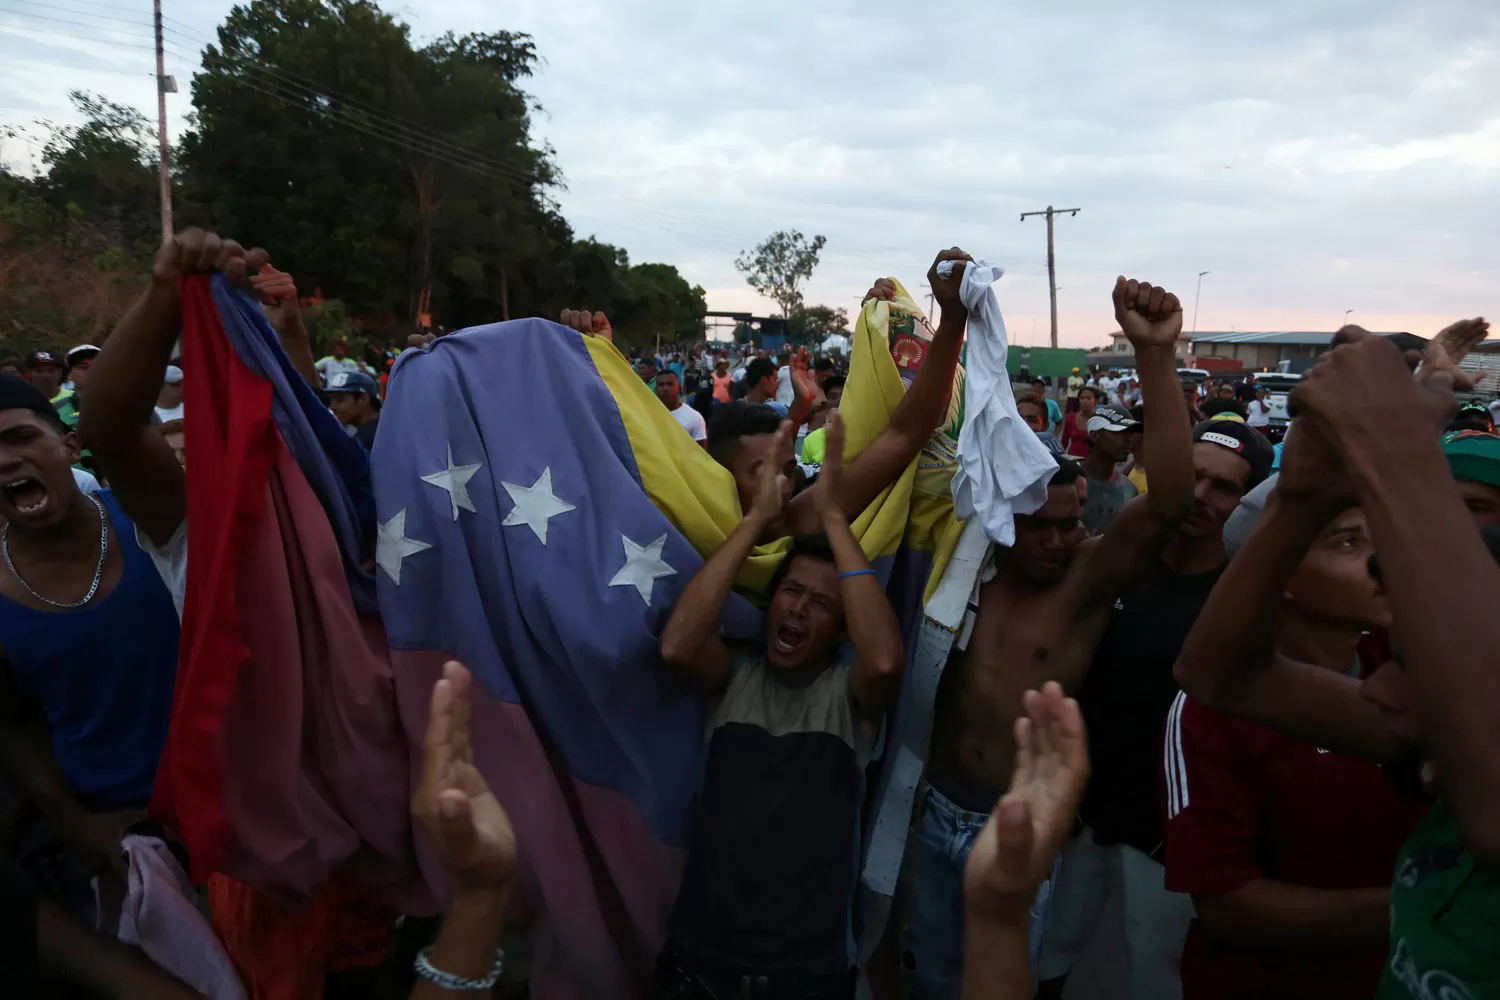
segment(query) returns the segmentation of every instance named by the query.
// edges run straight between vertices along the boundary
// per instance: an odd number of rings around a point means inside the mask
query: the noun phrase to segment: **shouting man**
[[[823,533],[797,537],[773,579],[763,643],[733,648],[717,635],[718,620],[740,568],[768,527],[777,523],[786,491],[780,467],[764,464],[748,516],[688,584],[660,638],[662,657],[700,690],[717,699],[692,850],[669,925],[669,941],[657,966],[659,996],[697,1000],[746,995],[852,1000],[856,992],[850,913],[858,866],[858,825],[864,793],[864,770],[876,746],[881,720],[899,692],[904,656],[898,621],[840,505],[843,431],[835,412],[828,424],[828,454],[812,496]],[[777,450],[789,444],[790,423],[773,435]]]

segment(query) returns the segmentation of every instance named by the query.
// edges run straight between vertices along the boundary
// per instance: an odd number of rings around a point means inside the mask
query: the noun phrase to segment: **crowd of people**
[[[1056,462],[1039,503],[1014,510],[1010,544],[991,542],[940,676],[892,920],[876,954],[857,954],[855,902],[873,777],[896,756],[885,737],[907,689],[913,641],[852,524],[910,468],[946,418],[971,316],[962,293],[968,254],[942,251],[926,278],[941,312],[919,367],[873,440],[846,456],[846,358],[694,342],[631,353],[630,364],[687,436],[731,475],[742,520],[683,585],[656,636],[663,666],[710,705],[693,830],[647,992],[658,998],[1019,998],[1087,995],[1074,967],[1104,952],[1109,990],[1136,1000],[1289,997],[1467,1000],[1500,996],[1500,693],[1486,662],[1500,571],[1500,442],[1488,407],[1454,402],[1472,384],[1457,364],[1487,333],[1482,319],[1455,322],[1418,358],[1350,326],[1292,394],[1292,431],[1273,445],[1263,385],[1181,382],[1176,364],[1183,310],[1164,288],[1120,277],[1112,313],[1135,351],[1135,371],[1016,383],[1006,433],[1037,438]],[[148,807],[173,718],[184,616],[202,612],[189,585],[187,523],[216,501],[188,471],[213,456],[188,453],[195,411],[193,365],[179,358],[184,280],[217,273],[259,306],[300,384],[377,463],[395,347],[369,363],[338,342],[316,361],[291,277],[233,242],[192,229],[162,247],[148,287],[103,341],[0,363],[0,755],[9,802],[0,836],[0,918],[10,995],[188,997],[524,995],[526,856],[510,820],[527,802],[499,800],[475,762],[469,718],[477,680],[453,661],[433,688],[412,817],[449,879],[441,924],[388,913],[359,962],[329,960],[307,994],[271,988],[216,939],[225,916],[191,879],[181,840]],[[747,560],[777,539],[787,546],[765,591],[759,639],[729,640],[719,626]],[[606,315],[584,309],[564,311],[556,335],[612,339]],[[864,296],[867,310],[893,307],[901,290],[882,278]]]

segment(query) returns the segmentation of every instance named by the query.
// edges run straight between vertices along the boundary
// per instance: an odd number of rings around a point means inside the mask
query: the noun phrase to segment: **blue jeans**
[[[961,992],[963,962],[964,870],[975,841],[990,816],[960,808],[928,785],[923,798],[922,815],[911,850],[905,918],[901,946],[913,1000],[958,1000]],[[1032,905],[1028,953],[1034,964],[1039,952],[1053,879],[1042,884]]]

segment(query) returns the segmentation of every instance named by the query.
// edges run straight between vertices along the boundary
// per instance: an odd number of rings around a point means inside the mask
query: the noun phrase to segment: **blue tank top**
[[[179,623],[173,602],[150,557],[137,545],[134,527],[107,490],[96,494],[109,513],[112,542],[122,550],[124,563],[120,579],[112,592],[79,609],[39,611],[0,596],[0,643],[8,655],[16,690],[42,704],[50,725],[55,755],[76,796],[88,807],[98,809],[138,806],[147,802],[168,731],[177,665]]]

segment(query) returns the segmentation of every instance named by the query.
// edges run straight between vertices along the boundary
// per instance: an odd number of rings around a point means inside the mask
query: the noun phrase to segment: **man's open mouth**
[[[791,624],[783,624],[777,628],[774,637],[774,649],[783,656],[795,651],[805,638],[807,633],[805,629]]]
[[[46,488],[41,481],[31,477],[22,477],[0,484],[0,491],[11,506],[20,514],[27,515],[39,513],[45,509],[49,501],[49,496]]]

